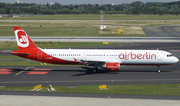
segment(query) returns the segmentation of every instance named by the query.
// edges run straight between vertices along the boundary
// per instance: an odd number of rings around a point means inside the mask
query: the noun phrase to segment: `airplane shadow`
[[[88,67],[80,67],[82,68],[86,70],[87,71],[77,71],[80,72],[84,72],[84,73],[73,75],[71,76],[80,76],[85,75],[98,74],[118,74],[118,72],[114,72],[108,71],[105,69],[98,69],[96,73],[94,73],[92,72],[92,68]]]
[[[66,70],[60,69],[54,69],[51,71],[60,72],[80,72],[77,74],[71,76],[80,76],[87,75],[91,75],[95,74],[93,75],[102,74],[119,74],[123,72],[133,72],[144,73],[153,72],[157,72],[156,68],[124,68],[119,70],[121,71],[116,72],[108,71],[105,69],[98,69],[96,73],[93,73],[92,71],[92,67],[81,67],[81,69],[79,70],[75,69],[77,70],[71,69]],[[22,68],[13,68],[13,70],[12,68],[13,72],[19,72],[23,70],[26,71],[33,71],[33,69],[34,68],[25,70]],[[172,72],[168,70],[170,69],[166,69],[164,68],[160,71],[163,72]]]
[[[99,70],[95,73],[92,72],[92,68],[88,67],[80,67],[86,70],[88,71],[77,71],[80,72],[84,72],[84,73],[73,75],[74,76],[90,75],[93,74],[116,74],[124,72],[130,72],[128,73],[132,72],[145,73],[149,73],[152,72],[150,73],[154,72],[152,73],[156,72],[155,73],[158,71],[152,68],[153,69],[146,69],[142,68],[138,69],[120,69],[120,71],[115,72],[109,71],[105,69],[97,69]],[[161,72],[170,72],[172,71],[166,70],[161,70]]]

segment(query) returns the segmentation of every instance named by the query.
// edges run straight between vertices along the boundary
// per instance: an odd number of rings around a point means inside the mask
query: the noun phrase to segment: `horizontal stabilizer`
[[[29,55],[31,53],[25,53],[15,52],[11,52],[12,54],[25,55]]]

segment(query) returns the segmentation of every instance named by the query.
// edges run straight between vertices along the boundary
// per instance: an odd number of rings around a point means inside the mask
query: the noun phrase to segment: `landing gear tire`
[[[157,72],[160,73],[161,72],[160,67],[161,66],[157,66],[158,70]]]
[[[98,69],[99,68],[93,68],[92,73],[96,73]]]
[[[95,73],[98,71],[95,69],[94,68],[92,72]]]

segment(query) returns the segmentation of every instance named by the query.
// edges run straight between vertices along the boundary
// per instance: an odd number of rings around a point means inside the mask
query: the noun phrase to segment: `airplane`
[[[166,51],[160,50],[120,50],[96,49],[47,49],[43,49],[38,47],[29,37],[24,30],[20,27],[14,27],[14,31],[17,43],[19,50],[15,50],[11,52],[11,54],[25,58],[41,62],[43,64],[47,63],[54,64],[62,64],[77,65],[81,64],[82,65],[93,66],[92,72],[95,73],[97,72],[98,68],[104,68],[109,71],[119,71],[121,66],[124,65],[144,65],[157,66],[158,69],[157,72],[160,72],[160,66],[165,65],[169,65],[179,62],[178,58],[174,56],[170,53]]]

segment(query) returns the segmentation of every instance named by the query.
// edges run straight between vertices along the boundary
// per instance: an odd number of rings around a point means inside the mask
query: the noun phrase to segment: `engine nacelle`
[[[101,67],[104,68],[105,68],[110,71],[119,71],[120,69],[120,63],[106,63]]]

